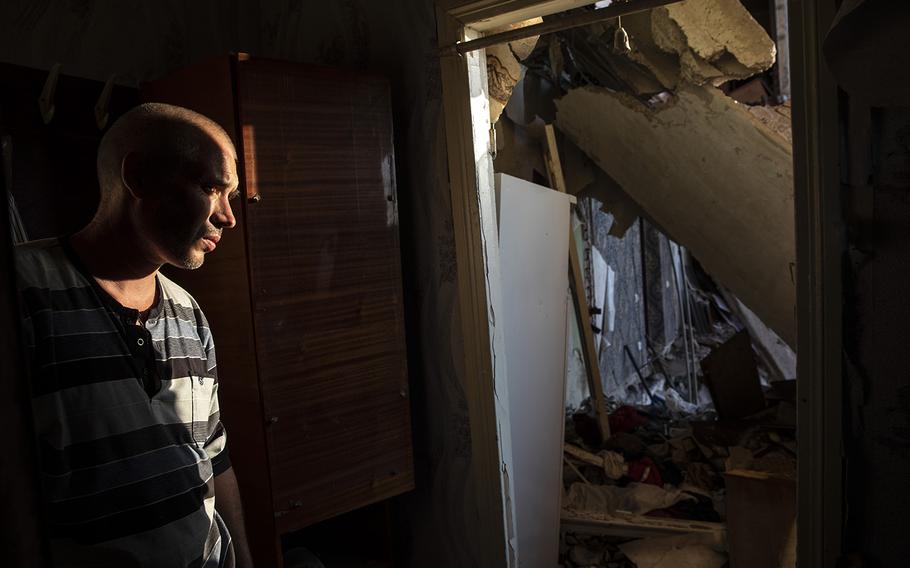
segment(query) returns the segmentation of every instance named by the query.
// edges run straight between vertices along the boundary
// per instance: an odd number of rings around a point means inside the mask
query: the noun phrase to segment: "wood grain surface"
[[[407,375],[404,337],[389,90],[386,80],[332,69],[252,59],[239,62],[238,79],[247,179],[255,175],[257,186],[246,191],[261,196],[261,201],[249,205],[247,221],[252,291],[264,410],[267,420],[274,509],[281,532],[292,530],[413,488]]]

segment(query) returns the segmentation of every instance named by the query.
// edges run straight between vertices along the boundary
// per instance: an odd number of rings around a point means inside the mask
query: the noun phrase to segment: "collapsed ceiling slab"
[[[776,44],[738,0],[688,0],[621,19],[632,44],[630,51],[613,48],[620,22],[607,22],[546,36],[523,63],[529,70],[506,112],[519,128],[553,120],[568,140],[561,147],[580,150],[596,167],[575,159],[575,166],[595,173],[580,177],[579,192],[585,194],[596,188],[609,190],[599,198],[605,209],[628,221],[641,214],[694,254],[715,280],[732,291],[790,346],[795,343],[795,242],[791,127],[788,107],[745,106],[734,101],[715,86],[723,82],[750,78],[774,66]]]
[[[709,83],[716,85],[734,79],[744,79],[771,67],[775,61],[776,47],[773,41],[738,0],[689,0],[658,8],[651,12],[651,34],[656,45],[664,51],[678,54],[683,77],[695,84]]]
[[[580,195],[593,193],[618,220],[617,235],[641,214],[676,241],[689,249],[716,281],[730,290],[789,345],[795,345],[795,241],[791,126],[788,106],[746,106],[725,95],[716,85],[732,79],[747,79],[774,66],[776,44],[738,0],[689,0],[621,19],[631,42],[631,50],[613,49],[619,22],[606,22],[546,36],[523,63],[529,71],[515,90],[506,113],[519,130],[531,131],[538,122],[554,122],[567,139],[562,146],[569,171],[579,170],[575,186]],[[516,168],[530,164],[518,150],[510,158]],[[522,149],[536,154],[533,143]],[[511,161],[502,155],[499,164]]]
[[[625,189],[628,194],[678,242],[688,247],[712,276],[730,289],[789,344],[795,345],[795,241],[792,160],[792,148],[784,136],[717,89],[682,82],[669,102],[654,108],[628,94],[591,86],[574,89],[557,101],[557,127]]]

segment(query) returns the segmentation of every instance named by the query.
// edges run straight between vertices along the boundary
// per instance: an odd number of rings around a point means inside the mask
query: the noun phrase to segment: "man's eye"
[[[215,193],[217,192],[217,188],[211,186],[201,185],[202,188],[205,193],[210,195]]]

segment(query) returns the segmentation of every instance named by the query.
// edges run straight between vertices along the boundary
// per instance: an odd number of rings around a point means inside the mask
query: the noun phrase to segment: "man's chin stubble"
[[[194,270],[200,268],[204,262],[204,254],[196,257],[188,253],[183,254],[175,257],[180,261],[174,264],[175,267],[187,270]]]
[[[203,265],[204,261],[204,257],[197,259],[192,259],[188,258],[183,261],[182,268],[188,270],[194,270],[199,268]]]

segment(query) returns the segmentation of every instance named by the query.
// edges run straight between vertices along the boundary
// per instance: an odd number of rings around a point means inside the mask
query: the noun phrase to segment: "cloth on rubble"
[[[564,502],[564,508],[580,511],[611,514],[622,512],[638,515],[642,515],[657,509],[666,509],[682,501],[696,501],[696,497],[678,490],[670,491],[658,486],[644,483],[631,483],[624,487],[609,485],[589,485],[582,483],[573,483]]]
[[[634,458],[645,454],[647,447],[643,441],[638,436],[628,433],[611,433],[610,439],[605,442],[603,447],[623,454],[628,458]]]
[[[719,522],[722,520],[715,506],[714,500],[710,497],[705,495],[695,493],[683,492],[684,495],[692,496],[692,500],[684,500],[676,503],[666,508],[653,510],[648,513],[648,517],[655,517],[694,520],[709,522]]]
[[[604,472],[607,477],[614,480],[618,480],[627,474],[627,465],[625,459],[621,454],[607,450],[603,450],[598,454],[603,460]]]
[[[637,460],[628,462],[628,477],[635,481],[659,486],[663,487],[663,481],[657,464],[650,457],[643,457]]]
[[[627,433],[644,426],[648,424],[648,420],[646,416],[634,408],[629,406],[622,406],[609,415],[609,424],[611,434],[622,433]]]
[[[674,536],[646,538],[632,541],[619,545],[622,552],[639,568],[720,568],[726,564],[728,556],[717,550],[722,547],[722,543],[716,543],[711,535],[692,534]]]
[[[672,417],[679,418],[690,417],[696,415],[699,411],[698,405],[685,401],[679,393],[674,388],[666,388],[662,394],[665,400],[666,405],[669,412]]]

